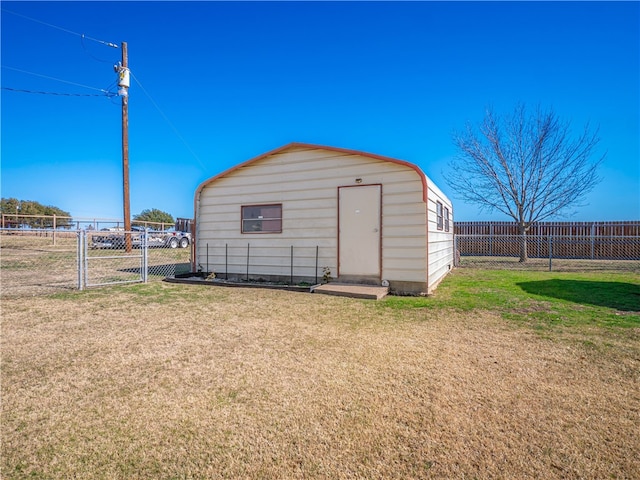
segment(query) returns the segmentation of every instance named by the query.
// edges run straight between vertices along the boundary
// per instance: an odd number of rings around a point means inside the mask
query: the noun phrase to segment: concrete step
[[[383,298],[388,294],[389,288],[387,287],[367,285],[355,284],[330,283],[312,287],[310,292],[329,295],[340,296],[355,298],[379,300]]]

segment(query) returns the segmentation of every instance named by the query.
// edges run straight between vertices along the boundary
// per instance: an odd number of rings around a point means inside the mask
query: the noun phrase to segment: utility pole
[[[132,248],[131,234],[130,201],[129,174],[129,150],[128,127],[128,89],[130,85],[130,73],[128,67],[128,57],[127,42],[121,42],[122,54],[122,60],[120,65],[116,66],[118,77],[119,94],[122,100],[122,153],[123,175],[123,205],[126,253],[130,253]]]

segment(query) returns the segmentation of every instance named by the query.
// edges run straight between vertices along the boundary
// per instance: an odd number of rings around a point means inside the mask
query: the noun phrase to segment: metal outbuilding
[[[418,166],[404,161],[354,150],[299,143],[291,143],[242,163],[203,182],[195,192],[195,244],[193,262],[194,271],[215,272],[215,276],[240,280],[313,282],[331,277],[334,281],[389,286],[391,292],[407,294],[430,293],[454,266],[453,208],[450,201]]]

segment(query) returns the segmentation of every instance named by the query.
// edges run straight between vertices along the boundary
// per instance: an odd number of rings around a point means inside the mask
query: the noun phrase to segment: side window
[[[450,216],[448,207],[444,207],[444,228],[445,232],[449,232],[450,228]]]
[[[270,205],[263,205],[241,206],[241,231],[248,234],[255,233],[282,233],[282,204],[272,204]]]
[[[439,200],[436,204],[437,224],[437,229],[442,231],[443,227],[443,205]]]

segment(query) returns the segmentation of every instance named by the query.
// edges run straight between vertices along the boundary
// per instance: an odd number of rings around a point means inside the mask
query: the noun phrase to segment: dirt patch
[[[374,302],[280,291],[155,284],[32,299],[10,298],[3,302],[2,369],[2,472],[8,478],[252,478],[640,478],[638,425],[640,420],[640,347],[637,336],[604,338],[610,347],[595,348],[557,338],[543,339],[526,329],[518,329],[489,313],[467,315],[450,311],[384,309]]]

